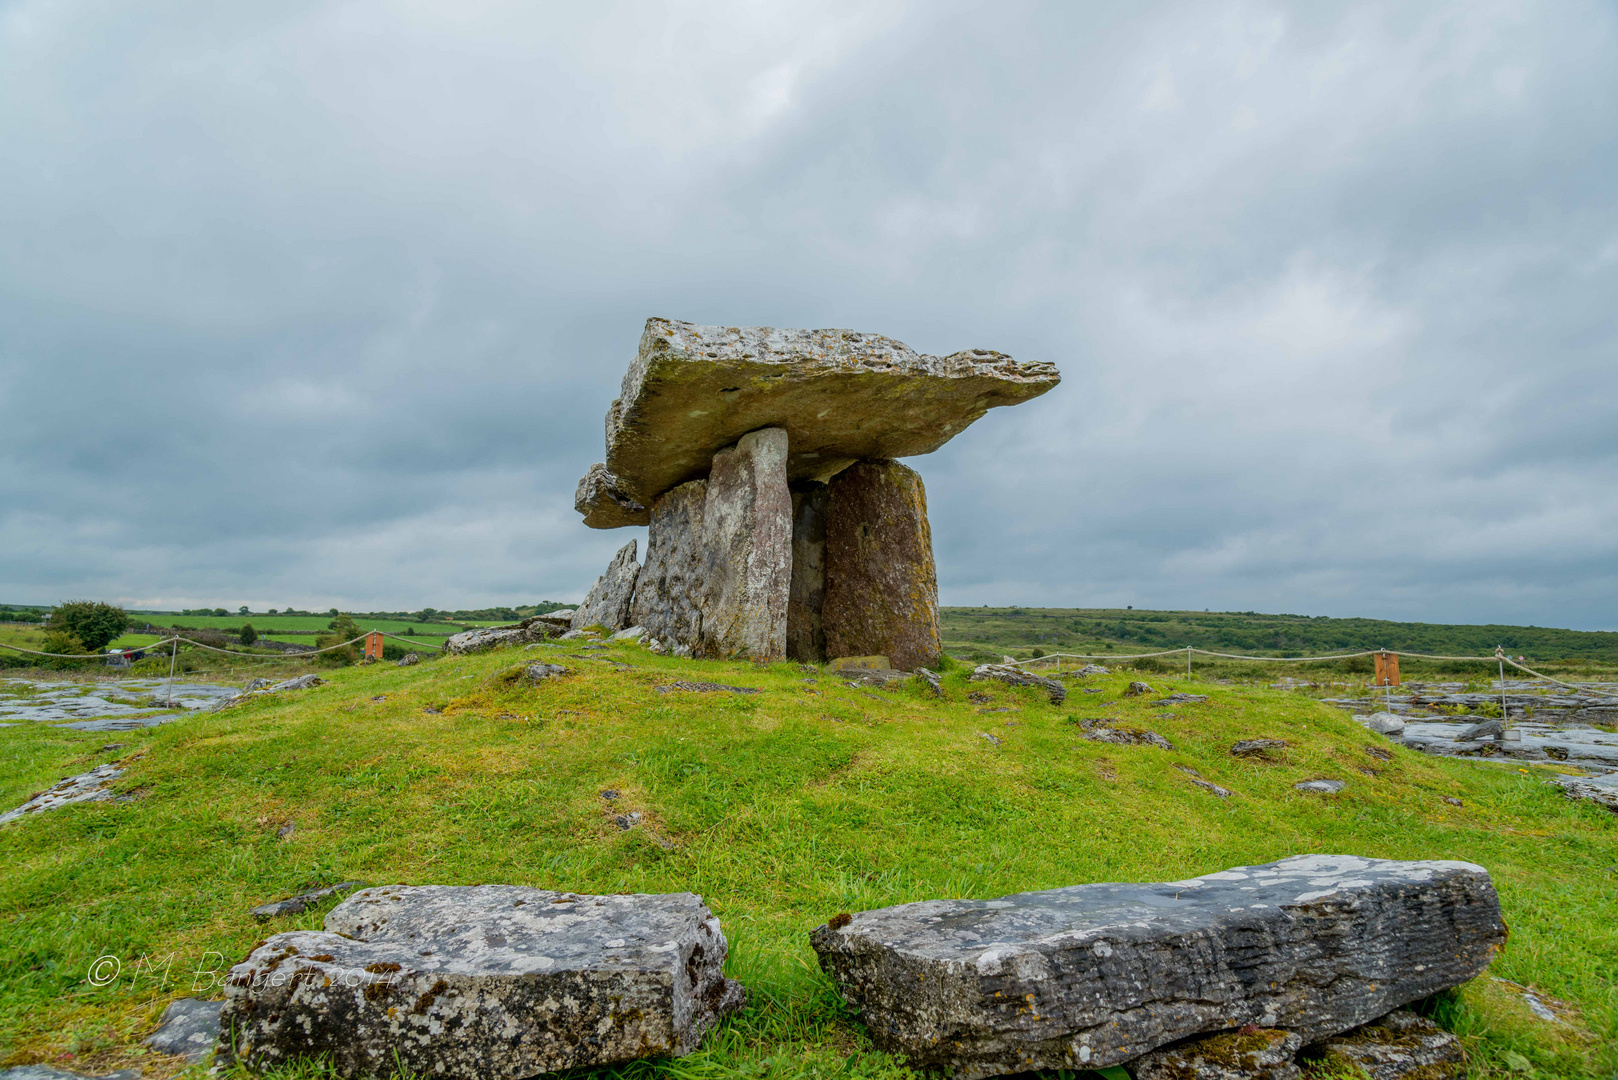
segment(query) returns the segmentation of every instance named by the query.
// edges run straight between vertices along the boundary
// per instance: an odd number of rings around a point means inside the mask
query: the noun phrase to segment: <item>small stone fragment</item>
[[[1191,767],[1177,764],[1176,768],[1187,774],[1193,784],[1209,792],[1222,799],[1232,797],[1233,792],[1203,778],[1197,770]]]
[[[697,682],[678,680],[670,684],[656,687],[656,692],[663,693],[675,691],[682,691],[704,693],[724,692],[738,694],[753,694],[762,693],[761,689],[733,686],[709,682]]]
[[[924,667],[916,669],[914,674],[924,682],[935,696],[942,697],[941,676],[935,671]]]
[[[1253,756],[1262,757],[1267,756],[1268,751],[1281,749],[1288,746],[1287,740],[1261,738],[1237,741],[1231,748],[1230,753],[1236,756]]]
[[[1173,745],[1160,735],[1148,730],[1116,723],[1109,724],[1105,722],[1084,721],[1081,725],[1084,729],[1083,737],[1089,741],[1121,745],[1149,745],[1165,750],[1173,750]]]
[[[615,825],[622,831],[631,830],[641,822],[643,815],[638,811],[631,811],[624,814],[618,815],[613,818]]]
[[[110,752],[110,751],[123,748],[126,744],[122,743],[110,743],[98,748],[97,752]]]
[[[524,670],[524,678],[532,682],[540,682],[568,674],[568,669],[560,665],[542,662],[537,662],[526,666]]]
[[[996,746],[1002,745],[1002,740],[990,733],[979,733],[980,737],[988,741],[991,745]]]
[[[1321,778],[1302,781],[1293,785],[1296,790],[1322,794],[1335,794],[1347,787],[1343,781]]]
[[[1385,735],[1396,735],[1402,733],[1406,726],[1406,720],[1391,712],[1379,712],[1365,716],[1359,716],[1355,718],[1365,727],[1374,732]]]
[[[1123,692],[1123,696],[1129,697],[1155,693],[1152,687],[1144,682],[1132,681]]]
[[[1429,1020],[1401,1008],[1373,1022],[1329,1038],[1305,1050],[1305,1057],[1320,1060],[1329,1065],[1347,1064],[1358,1068],[1370,1080],[1457,1080],[1464,1074],[1465,1054],[1458,1039]]]
[[[641,640],[647,636],[647,630],[641,626],[631,626],[611,635],[609,641],[620,641]]]
[[[267,688],[267,692],[276,692],[302,690],[322,685],[324,681],[319,676],[312,674],[304,674],[273,685]]]
[[[1303,1041],[1293,1032],[1259,1028],[1245,1029],[1186,1040],[1148,1053],[1123,1066],[1134,1080],[1296,1080],[1301,1072],[1293,1060]]]
[[[1391,751],[1381,747],[1367,746],[1363,748],[1368,755],[1380,761],[1392,761],[1394,756]]]
[[[224,1001],[209,1001],[193,998],[182,998],[171,1002],[164,1012],[160,1027],[143,1042],[161,1053],[184,1057],[191,1064],[201,1063],[214,1050],[220,1035],[219,1017]]]
[[[277,830],[277,834],[278,839],[289,839],[296,831],[295,823],[289,820],[283,823]]]
[[[259,921],[266,921],[271,918],[303,913],[329,897],[342,896],[357,889],[365,887],[365,883],[360,881],[346,881],[334,885],[302,893],[292,897],[251,908],[250,913]],[[290,831],[290,823],[284,827]]]
[[[1492,738],[1499,739],[1504,733],[1504,724],[1499,720],[1488,720],[1469,726],[1455,736],[1456,741],[1479,741]]]
[[[412,652],[407,654],[397,661],[396,666],[403,667],[416,665],[421,661],[418,653]]]
[[[1447,804],[1457,807],[1462,807],[1464,804],[1461,799],[1451,796],[1444,796],[1440,798]]]
[[[617,800],[620,796],[620,792],[615,789],[605,789],[600,794],[601,798],[608,801]]]
[[[1013,685],[1039,687],[1044,689],[1051,704],[1060,705],[1065,699],[1068,689],[1056,680],[1037,676],[1020,668],[1002,664],[984,664],[976,667],[970,677],[970,681],[994,680]]]
[[[1153,707],[1158,707],[1175,704],[1191,704],[1206,703],[1210,698],[1206,695],[1200,695],[1181,692],[1177,692],[1163,697],[1153,703]]]

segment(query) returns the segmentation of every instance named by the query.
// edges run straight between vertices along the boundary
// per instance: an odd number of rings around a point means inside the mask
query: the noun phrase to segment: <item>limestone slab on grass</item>
[[[0,823],[6,823],[28,815],[80,802],[104,801],[116,798],[109,786],[124,773],[118,765],[108,763],[97,766],[88,772],[64,779],[46,791],[36,795],[14,809],[0,815]]]
[[[1068,689],[1056,680],[1035,675],[1012,664],[983,664],[977,666],[970,677],[970,681],[979,682],[993,680],[1013,685],[1037,687],[1045,691],[1052,705],[1060,705],[1065,699]]]
[[[942,357],[920,354],[892,338],[849,330],[805,330],[703,326],[655,317],[648,320],[636,356],[606,417],[607,471],[619,495],[645,507],[672,487],[707,474],[713,454],[752,431],[771,426],[786,429],[792,450],[786,465],[790,479],[826,479],[854,460],[905,457],[933,452],[993,407],[1018,404],[1053,389],[1061,377],[1052,363],[1020,363],[1003,354],[977,348]]]
[[[557,1070],[688,1054],[719,1020],[742,1005],[743,988],[721,974],[727,946],[717,920],[694,894],[588,896],[508,885],[376,887],[352,895],[324,918],[325,931],[299,931],[272,936],[229,972],[221,1024],[234,1038],[229,1055],[258,1072],[298,1058],[327,1055],[340,1076],[389,1075],[397,1070],[460,1080],[515,1080]]]
[[[166,1008],[159,1028],[143,1042],[161,1053],[185,1057],[192,1065],[201,1062],[215,1049],[220,1033],[219,1018],[224,1002],[189,998],[172,1001]]]
[[[1181,1039],[1254,1025],[1293,1032],[1306,1044],[1351,1029],[1412,1001],[1471,979],[1485,968],[1506,938],[1497,896],[1486,871],[1474,864],[1445,861],[1400,862],[1331,855],[1309,855],[1162,884],[1098,884],[1014,895],[994,900],[934,900],[839,917],[811,935],[821,963],[862,1018],[878,1048],[907,1055],[912,1067],[944,1069],[962,1080],[1040,1069],[1093,1069],[1119,1064]]]

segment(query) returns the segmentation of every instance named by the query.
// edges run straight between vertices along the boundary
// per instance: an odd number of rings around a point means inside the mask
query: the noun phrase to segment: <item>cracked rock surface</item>
[[[297,931],[271,936],[228,973],[221,1027],[235,1038],[218,1056],[260,1071],[301,1056],[328,1055],[340,1076],[387,1075],[398,1069],[459,1080],[514,1080],[556,1070],[688,1054],[718,1021],[741,1006],[746,992],[721,972],[728,945],[717,920],[694,894],[590,896],[507,885],[379,887],[355,893],[325,916],[325,931]]]
[[[1464,1075],[1465,1054],[1456,1036],[1440,1029],[1429,1020],[1405,1010],[1397,1010],[1371,1023],[1336,1036],[1306,1051],[1306,1056],[1322,1058],[1329,1064],[1341,1065],[1345,1062],[1358,1067],[1369,1080],[1443,1080]]]
[[[878,1048],[908,1055],[912,1067],[942,1069],[962,1080],[1040,1069],[1094,1069],[1120,1064],[1178,1040],[1251,1026],[1291,1031],[1307,1044],[1355,1028],[1419,998],[1466,981],[1482,971],[1506,939],[1498,899],[1485,869],[1455,861],[1388,861],[1336,855],[1308,855],[1161,884],[1095,884],[981,900],[926,901],[860,913],[818,928],[810,938],[824,968],[866,1024]]]

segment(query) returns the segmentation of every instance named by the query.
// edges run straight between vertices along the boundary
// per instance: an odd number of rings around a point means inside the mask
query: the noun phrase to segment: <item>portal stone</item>
[[[702,624],[701,596],[704,566],[704,535],[703,524],[707,490],[706,480],[694,480],[676,487],[654,500],[649,526],[647,559],[638,580],[632,611],[632,623],[645,627],[650,638],[661,642],[678,655],[692,656],[694,646],[700,639]]]
[[[767,428],[744,435],[735,445],[714,455],[703,515],[705,561],[699,655],[710,658],[747,657],[761,662],[785,658],[788,602],[791,575],[792,505],[786,478],[787,434],[782,428]]]
[[[641,567],[636,561],[637,542],[633,540],[618,551],[605,573],[595,584],[575,612],[571,622],[573,630],[599,625],[610,631],[621,630],[631,624],[631,607]]]
[[[817,664],[826,659],[825,636],[822,619],[825,582],[826,522],[830,489],[825,483],[807,481],[793,484],[791,492],[793,519],[791,566],[787,628],[787,657],[798,662]]]
[[[936,575],[923,483],[918,473],[893,461],[861,461],[835,476],[829,484],[830,499],[826,527],[826,580],[822,616],[828,657],[877,654],[888,656],[894,668],[906,670],[936,665],[941,654]]]

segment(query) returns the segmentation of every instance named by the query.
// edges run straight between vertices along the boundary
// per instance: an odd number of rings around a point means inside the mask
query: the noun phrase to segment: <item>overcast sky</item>
[[[577,477],[602,455],[602,418],[650,314],[717,324],[852,328],[887,333],[926,353],[984,346],[1060,366],[1063,385],[1035,403],[994,411],[934,455],[908,461],[926,477],[944,603],[1201,608],[1618,629],[1618,9],[1611,3],[884,3],[102,3],[0,2],[0,602],[103,598],[143,607],[443,608],[579,598],[619,545],[644,530],[586,530],[570,504]]]

